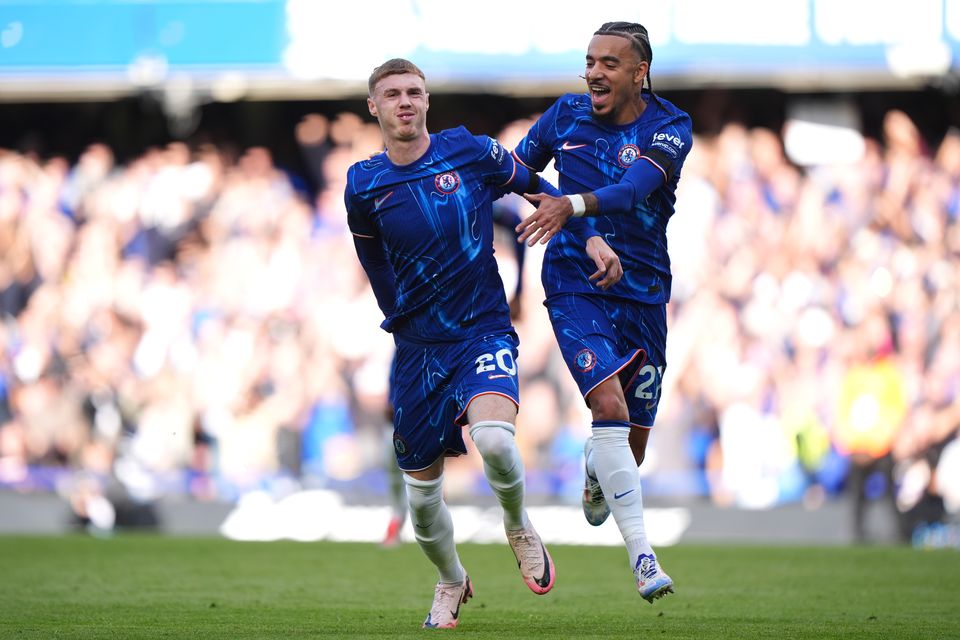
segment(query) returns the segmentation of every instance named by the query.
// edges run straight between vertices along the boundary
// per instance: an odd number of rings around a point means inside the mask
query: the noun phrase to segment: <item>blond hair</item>
[[[373,96],[374,90],[377,83],[387,76],[411,73],[417,75],[425,81],[425,76],[421,69],[411,62],[405,59],[399,58],[395,58],[387,61],[375,68],[368,79],[368,87],[369,95]]]

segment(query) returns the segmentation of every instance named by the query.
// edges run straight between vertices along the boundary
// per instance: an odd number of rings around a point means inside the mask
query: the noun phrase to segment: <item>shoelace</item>
[[[600,483],[595,479],[587,475],[587,482],[590,495],[590,502],[593,504],[599,504],[605,500]]]
[[[536,567],[542,564],[543,557],[539,545],[534,537],[525,533],[511,535],[512,540],[516,541],[523,561],[528,563],[532,563]]]
[[[655,562],[645,558],[637,569],[638,575],[646,579],[651,579],[657,575],[657,567]]]
[[[459,603],[463,592],[463,586],[459,584],[451,584],[449,585],[438,583],[435,589],[434,609],[437,609],[439,604],[440,613],[445,608],[454,611]]]

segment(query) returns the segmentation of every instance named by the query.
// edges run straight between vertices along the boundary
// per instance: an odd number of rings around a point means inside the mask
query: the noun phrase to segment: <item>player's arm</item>
[[[548,181],[540,177],[538,173],[519,160],[516,154],[505,154],[502,145],[491,139],[490,151],[484,153],[483,160],[490,168],[489,176],[497,176],[504,181],[496,184],[495,190],[523,194],[548,194],[553,197],[562,198],[561,192]],[[622,278],[622,269],[619,258],[595,229],[584,220],[578,220],[566,227],[583,244],[588,255],[598,269],[588,278],[602,289],[607,289]],[[518,236],[518,244],[522,244],[524,240]]]
[[[549,107],[534,123],[512,152],[511,155],[519,167],[534,175],[543,170],[553,158],[552,150],[556,144],[557,119],[561,110],[562,98]],[[594,237],[598,237],[599,233],[587,221],[575,220],[567,224],[566,228],[584,245]],[[559,198],[562,194],[548,181],[541,179],[539,184],[529,184],[526,190],[518,193],[525,194],[546,194]],[[522,230],[519,224],[516,228],[516,233],[520,234]],[[525,238],[517,238],[521,244]]]
[[[532,246],[538,241],[545,244],[565,225],[570,222],[577,223],[578,217],[628,213],[632,211],[635,205],[664,183],[664,174],[651,163],[639,159],[624,175],[619,183],[603,187],[592,192],[557,197],[553,194],[529,194],[524,197],[536,206],[538,210],[517,226],[518,239]]]
[[[546,243],[569,221],[585,216],[618,215],[633,213],[635,206],[664,184],[670,181],[682,165],[692,143],[689,127],[675,126],[668,129],[669,142],[660,141],[655,134],[654,142],[623,175],[620,182],[586,193],[569,195],[559,198],[552,195],[543,196],[539,194],[524,196],[537,206],[537,211],[517,226],[518,238],[531,246],[537,242]]]
[[[394,311],[397,295],[395,285],[395,275],[379,238],[354,234],[354,244],[359,261],[367,275],[378,304],[385,317],[389,317]]]
[[[576,219],[567,224],[567,229],[584,245],[586,252],[598,269],[588,278],[602,289],[607,289],[615,284],[622,278],[623,272],[619,257],[609,246],[597,230],[583,219]],[[530,200],[529,194],[534,193],[540,196],[563,200],[567,199],[548,181],[541,178],[518,162],[516,166],[516,178],[521,184],[528,179],[527,190],[522,192]],[[517,236],[518,246],[525,246],[523,236]],[[519,233],[521,225],[517,225],[514,230]]]
[[[397,294],[395,285],[396,279],[382,242],[375,226],[364,213],[363,203],[356,196],[351,187],[352,171],[348,175],[348,183],[344,198],[348,216],[348,226],[354,238],[354,244],[358,259],[368,278],[378,304],[385,317],[389,317],[393,312],[396,304]]]
[[[537,202],[532,198],[541,198],[545,196],[561,200],[566,199],[554,185],[513,157],[514,162],[512,175],[508,182],[498,186],[498,189],[520,194],[538,206]],[[590,224],[583,220],[572,220],[565,226],[584,246],[592,237],[596,237],[600,234]],[[515,232],[519,234],[517,243],[523,243],[527,236],[520,233],[524,230],[525,221],[515,226]],[[531,246],[536,242],[527,242]]]

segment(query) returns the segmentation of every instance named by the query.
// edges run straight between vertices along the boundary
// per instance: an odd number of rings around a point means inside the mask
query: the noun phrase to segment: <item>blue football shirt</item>
[[[396,280],[396,297],[382,326],[399,340],[417,343],[460,341],[487,334],[513,331],[507,303],[494,255],[493,240],[492,201],[504,192],[496,188],[512,181],[517,169],[514,158],[498,142],[486,136],[474,136],[462,126],[431,135],[428,151],[411,165],[396,165],[383,153],[357,163],[348,170],[345,195],[349,229],[357,236],[380,239]]]
[[[517,159],[539,172],[553,159],[559,175],[559,189],[564,194],[586,193],[617,182],[634,162],[650,162],[664,174],[664,183],[645,199],[636,204],[632,212],[585,218],[620,257],[624,273],[622,280],[605,292],[598,289],[587,280],[596,268],[584,253],[579,242],[566,229],[551,240],[544,256],[542,279],[547,296],[563,293],[585,293],[619,297],[650,304],[669,302],[672,281],[665,226],[674,212],[675,193],[683,163],[692,144],[692,122],[687,114],[660,97],[654,100],[644,91],[647,107],[638,119],[625,125],[604,123],[593,116],[590,97],[586,94],[568,94],[561,97],[540,117],[514,151]]]

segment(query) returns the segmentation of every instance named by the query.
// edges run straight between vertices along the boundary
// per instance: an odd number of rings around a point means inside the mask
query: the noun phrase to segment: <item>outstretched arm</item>
[[[515,171],[510,182],[500,187],[503,192],[512,192],[520,194],[537,206],[537,202],[531,199],[542,196],[555,199],[566,199],[556,187],[533,171],[518,161],[515,166]],[[581,243],[586,244],[589,239],[600,234],[589,224],[581,220],[574,220],[567,223],[567,228]],[[517,238],[519,243],[523,243],[529,234],[520,234],[532,216],[525,221],[518,224],[515,228],[515,232],[521,235]],[[564,225],[561,223],[551,237]],[[535,241],[526,243],[532,247]]]
[[[603,187],[592,192],[558,197],[552,194],[541,193],[524,195],[528,200],[537,206],[537,210],[517,226],[518,240],[532,246],[538,242],[546,244],[571,218],[632,212],[635,205],[664,183],[665,175],[657,165],[640,159],[627,170],[619,183]]]
[[[584,245],[588,256],[597,267],[597,271],[592,274],[589,279],[602,289],[608,289],[622,278],[623,272],[619,257],[593,227],[584,220],[577,219],[570,222],[566,227]],[[514,191],[522,194],[529,200],[538,197],[565,200],[567,199],[549,182],[539,177],[539,175],[518,162],[516,167]],[[524,224],[523,221],[514,228],[519,234]],[[525,238],[521,235],[516,239],[522,247]],[[526,191],[518,186],[526,183]],[[535,241],[528,242],[531,247]],[[529,194],[536,193],[536,197]],[[533,188],[540,191],[534,192]]]

